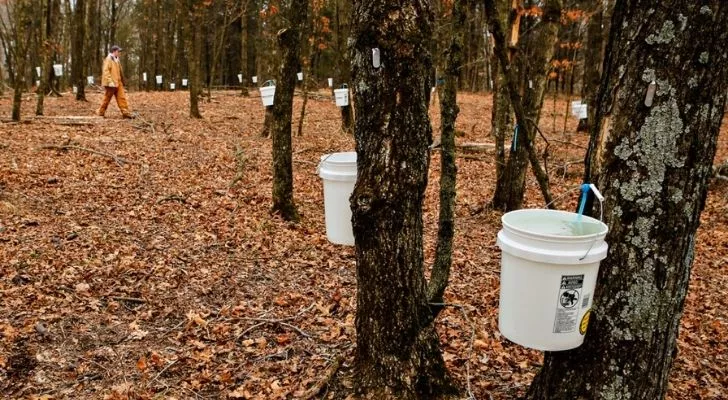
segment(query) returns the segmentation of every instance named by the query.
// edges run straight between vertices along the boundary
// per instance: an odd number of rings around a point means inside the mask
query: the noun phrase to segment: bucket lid
[[[357,156],[356,152],[340,152],[336,153],[332,153],[321,156],[321,160],[319,164],[318,172],[321,178],[329,180],[344,181],[352,181],[356,180],[357,174]]]

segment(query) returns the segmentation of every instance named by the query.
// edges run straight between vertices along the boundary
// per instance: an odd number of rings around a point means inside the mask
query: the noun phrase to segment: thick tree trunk
[[[351,200],[357,264],[357,343],[355,359],[355,387],[362,395],[378,399],[436,399],[452,391],[440,350],[432,313],[428,304],[423,267],[422,210],[429,163],[428,147],[432,140],[425,90],[431,63],[429,45],[432,35],[432,18],[429,1],[411,0],[395,3],[383,0],[355,0],[354,4],[352,40],[353,68],[353,86],[356,92],[356,112],[355,131],[358,171],[358,178]]]
[[[466,22],[467,0],[454,0],[450,33],[452,40],[446,53],[446,63],[444,71],[444,84],[440,90],[441,126],[441,160],[438,233],[435,259],[428,287],[428,300],[433,303],[443,303],[443,295],[448,284],[452,260],[452,247],[455,230],[456,175],[457,171],[455,145],[455,123],[460,110],[457,104],[457,89],[459,85],[459,76],[463,61],[463,47]]]
[[[557,38],[561,7],[561,0],[551,0],[544,3],[542,19],[535,24],[524,21],[520,24],[525,31],[529,32],[519,44],[520,85],[523,89],[523,106],[526,122],[520,122],[514,131],[510,152],[504,168],[497,175],[497,185],[492,204],[494,208],[510,211],[521,208],[525,192],[525,182],[530,156],[532,162],[539,162],[532,157],[535,153],[532,148],[535,139],[546,87],[546,81]],[[510,111],[501,109],[507,104],[503,99],[504,93],[497,93],[498,104],[496,108],[498,114],[493,123],[502,123],[508,120],[503,114]],[[507,82],[502,81],[508,78],[502,77],[498,90],[508,91]],[[500,135],[506,134],[506,127],[494,127],[495,134]],[[499,138],[498,144],[504,140]]]
[[[693,259],[696,231],[704,204],[721,121],[728,91],[728,64],[722,61],[728,59],[728,9],[721,0],[697,2],[648,0],[640,3],[617,0],[599,96],[596,123],[592,130],[589,170],[593,181],[605,195],[604,215],[610,230],[607,239],[611,249],[600,269],[592,317],[584,345],[574,350],[546,354],[544,366],[530,388],[528,399],[660,399],[665,396],[670,368],[676,354],[676,341]],[[650,96],[649,84],[656,83],[656,93]]]
[[[300,52],[308,11],[308,2],[304,0],[288,0],[287,11],[289,26],[278,32],[278,39],[282,60],[276,87],[275,99],[272,114],[273,119],[271,128],[273,159],[273,201],[272,212],[279,213],[286,221],[297,221],[299,217],[293,198],[292,143],[292,127],[293,97],[297,78],[296,74],[300,71]]]
[[[71,50],[72,55],[71,78],[72,83],[77,87],[76,100],[86,101],[85,94],[86,79],[84,75],[84,68],[85,62],[83,53],[85,38],[85,14],[86,8],[84,0],[76,0],[73,18],[73,32]]]

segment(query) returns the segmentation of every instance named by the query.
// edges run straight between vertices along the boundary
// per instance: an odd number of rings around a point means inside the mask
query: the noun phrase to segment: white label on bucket
[[[570,333],[576,331],[578,323],[578,315],[580,302],[584,279],[584,274],[580,275],[562,275],[557,303],[557,308],[554,323],[553,333]]]

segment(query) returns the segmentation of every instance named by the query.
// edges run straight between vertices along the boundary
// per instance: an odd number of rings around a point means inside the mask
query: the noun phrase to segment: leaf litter
[[[263,110],[258,97],[242,97],[232,92],[214,92],[211,101],[200,102],[204,120],[187,119],[187,93],[130,92],[131,105],[141,118],[123,121],[112,106],[105,120],[92,115],[101,94],[88,92],[89,103],[76,102],[69,96],[46,99],[47,118],[32,119],[33,98],[27,96],[23,106],[29,123],[0,125],[0,393],[7,398],[54,399],[200,399],[207,398],[256,399],[343,398],[348,394],[329,390],[320,382],[338,362],[350,367],[355,335],[356,279],[354,249],[327,243],[324,224],[322,182],[315,172],[321,154],[354,150],[354,139],[341,133],[338,110],[332,102],[310,99],[301,137],[294,136],[294,191],[302,222],[296,226],[269,214],[272,187],[270,139],[262,138]],[[444,357],[455,379],[465,388],[468,373],[475,398],[514,399],[524,393],[543,359],[540,353],[509,343],[497,330],[499,252],[495,244],[500,214],[483,208],[495,186],[493,152],[459,153],[457,221],[451,280],[445,301],[463,305],[467,315],[449,308],[436,320]],[[728,270],[728,185],[717,180],[711,186],[696,246],[696,257],[679,338],[679,351],[671,375],[668,398],[720,399],[728,394]],[[571,143],[551,143],[549,168],[555,197],[579,183],[586,135],[575,133],[576,121],[570,118],[567,135],[553,125],[551,102],[547,103],[541,128],[548,137]],[[491,96],[460,93],[459,143],[489,143]],[[429,266],[433,258],[437,226],[439,154],[434,151],[425,207],[425,250]],[[525,207],[543,206],[537,184],[529,173]],[[724,122],[715,163],[728,159],[728,136]],[[559,100],[555,118],[562,122],[566,99]],[[9,113],[11,99],[0,97],[0,111]],[[561,209],[575,208],[576,196],[568,196]],[[436,134],[439,121],[435,104],[431,111]],[[70,116],[92,122],[67,124]],[[296,97],[294,115],[298,117],[302,99]],[[344,392],[351,386],[345,380],[338,388]]]

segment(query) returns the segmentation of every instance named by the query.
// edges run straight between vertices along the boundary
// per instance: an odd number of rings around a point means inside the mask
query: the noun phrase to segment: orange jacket
[[[110,53],[104,60],[102,68],[102,86],[111,87],[118,87],[123,84],[123,74],[121,64],[116,58],[116,61]]]

